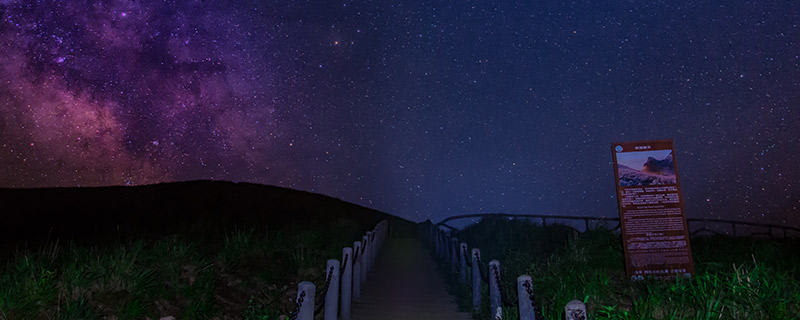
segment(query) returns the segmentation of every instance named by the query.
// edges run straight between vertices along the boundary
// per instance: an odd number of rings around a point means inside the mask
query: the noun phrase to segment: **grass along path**
[[[324,282],[323,273],[326,259],[341,256],[341,248],[350,245],[368,226],[362,226],[353,220],[340,218],[318,224],[288,225],[278,229],[262,228],[257,231],[251,228],[222,231],[213,239],[193,239],[179,235],[160,238],[91,246],[51,244],[37,250],[18,250],[14,257],[0,265],[0,319],[157,319],[164,316],[173,316],[177,319],[278,319],[278,314],[288,314],[294,306],[294,298],[297,282],[314,278],[319,286]]]
[[[521,274],[531,275],[537,304],[545,319],[563,319],[563,306],[570,300],[577,299],[585,302],[591,319],[800,319],[800,249],[800,240],[757,239],[720,237],[692,239],[691,245],[697,274],[692,278],[667,281],[652,280],[632,282],[625,275],[624,262],[620,237],[607,230],[591,230],[585,233],[577,233],[566,227],[556,226],[543,227],[524,220],[511,220],[499,218],[483,220],[455,234],[461,241],[467,242],[470,248],[480,248],[484,263],[496,258],[501,262],[502,288],[512,301],[516,296],[514,280]],[[471,306],[471,291],[453,276],[447,276],[449,289],[456,294],[461,310],[468,310]],[[490,319],[487,294],[483,294],[486,301],[478,314],[476,319]],[[516,309],[504,309],[504,319],[516,319]]]

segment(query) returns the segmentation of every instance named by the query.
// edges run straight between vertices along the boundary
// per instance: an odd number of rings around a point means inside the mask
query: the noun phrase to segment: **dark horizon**
[[[427,3],[327,2],[296,3],[235,1],[229,4],[144,1],[80,2],[2,0],[0,8],[0,108],[0,166],[0,187],[15,188],[143,185],[173,181],[218,180],[273,185],[327,195],[415,221],[439,221],[450,215],[485,212],[530,213],[617,217],[614,170],[609,146],[612,141],[673,139],[687,217],[800,225],[800,112],[800,3],[781,1],[726,3],[698,1],[688,3],[626,2],[607,4],[584,2],[497,3],[432,1]]]

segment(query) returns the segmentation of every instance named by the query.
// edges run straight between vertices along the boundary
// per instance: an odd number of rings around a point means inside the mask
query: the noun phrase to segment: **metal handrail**
[[[617,222],[617,225],[609,230],[615,230],[621,228],[620,218],[612,217],[571,216],[560,215],[522,214],[494,213],[480,213],[478,214],[470,214],[450,216],[435,224],[434,227],[445,227],[453,231],[459,230],[449,225],[445,224],[450,221],[459,219],[491,217],[514,218],[528,218],[541,219],[544,226],[547,220],[583,220],[588,231],[590,221]],[[693,231],[692,235],[707,231],[716,234],[720,234],[707,228],[707,224],[712,223],[730,224],[733,236],[737,236],[737,226],[756,227],[769,229],[765,232],[752,232],[747,234],[748,236],[763,235],[774,237],[773,229],[781,230],[784,238],[789,236],[787,231],[796,232],[800,234],[800,228],[771,224],[747,222],[725,219],[713,219],[687,218],[687,223],[700,222],[704,223],[703,228]]]
[[[584,220],[587,232],[590,227],[590,221],[610,221],[617,222],[617,226],[608,229],[615,230],[621,228],[620,218],[553,215],[519,214],[494,213],[483,213],[479,214],[468,214],[448,217],[436,224],[428,222],[419,225],[425,229],[422,234],[434,234],[437,242],[446,232],[439,227],[444,227],[454,231],[461,231],[448,225],[447,222],[458,219],[491,217],[512,218],[530,218],[541,219],[543,225],[547,225],[547,220]],[[491,267],[487,271],[493,276],[495,284],[489,286],[495,286],[499,293],[498,318],[500,313],[500,307],[524,307],[518,302],[525,296],[530,302],[530,307],[526,306],[526,313],[537,318],[541,318],[541,311],[532,290],[532,284],[530,280],[516,280],[522,281],[517,293],[517,299],[510,299],[502,285],[499,267],[490,263]],[[763,232],[749,232],[747,236],[764,235],[771,237],[776,237],[774,230],[781,230],[784,238],[789,237],[788,231],[800,233],[800,228],[761,223],[755,223],[723,219],[714,220],[708,219],[688,218],[686,223],[703,223],[702,227],[690,232],[691,236],[704,232],[720,235],[722,234],[709,228],[708,224],[719,223],[731,225],[732,236],[737,236],[737,226],[768,228]],[[481,268],[480,256],[477,256],[475,263],[467,263],[473,269],[478,268],[477,272],[473,272],[473,283],[489,283],[486,275]],[[569,302],[565,308],[565,314],[586,314],[586,308],[582,301],[574,300]],[[448,253],[440,253],[438,243],[430,243],[437,248],[437,257],[441,260],[448,259]],[[477,304],[481,296],[480,289],[477,293],[473,290],[473,302]],[[460,252],[458,256],[467,254],[465,252]],[[459,270],[459,272],[466,272],[466,270]],[[472,307],[477,308],[476,304]]]

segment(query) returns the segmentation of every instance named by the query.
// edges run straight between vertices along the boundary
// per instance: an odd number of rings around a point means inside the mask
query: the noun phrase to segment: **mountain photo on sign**
[[[677,183],[673,158],[673,153],[671,149],[665,150],[640,151],[636,152],[620,152],[616,153],[618,168],[618,178],[620,186],[639,186],[662,185],[673,185]]]

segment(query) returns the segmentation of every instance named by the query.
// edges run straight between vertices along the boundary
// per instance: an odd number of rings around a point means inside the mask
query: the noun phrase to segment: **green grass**
[[[631,281],[626,277],[620,237],[602,228],[579,234],[564,226],[543,227],[523,220],[485,219],[455,234],[472,248],[481,248],[483,272],[487,272],[485,264],[496,258],[501,262],[502,287],[510,301],[516,301],[516,277],[524,273],[532,276],[534,292],[540,310],[546,319],[563,319],[563,308],[568,301],[575,299],[585,302],[591,319],[800,319],[800,250],[800,240],[791,240],[714,237],[710,238],[694,238],[691,243],[697,275],[689,279]],[[471,308],[471,289],[457,283],[456,278],[449,275],[450,289],[458,295],[457,300],[463,311]],[[484,305],[475,315],[476,319],[490,319],[487,294],[484,290]],[[515,308],[504,308],[504,319],[517,319]]]
[[[318,278],[323,274],[326,260],[341,257],[341,249],[352,244],[368,228],[351,219],[333,219],[315,224],[289,225],[279,228],[239,228],[220,231],[209,239],[197,239],[185,233],[156,239],[137,239],[114,243],[83,246],[70,243],[64,247],[57,242],[35,250],[19,249],[13,257],[0,265],[0,319],[90,319],[110,317],[121,319],[138,319],[174,316],[179,319],[209,319],[223,315],[236,318],[265,320],[278,318],[278,314],[288,314],[293,306],[293,297],[297,282]],[[317,281],[319,286],[324,283],[324,278]]]

